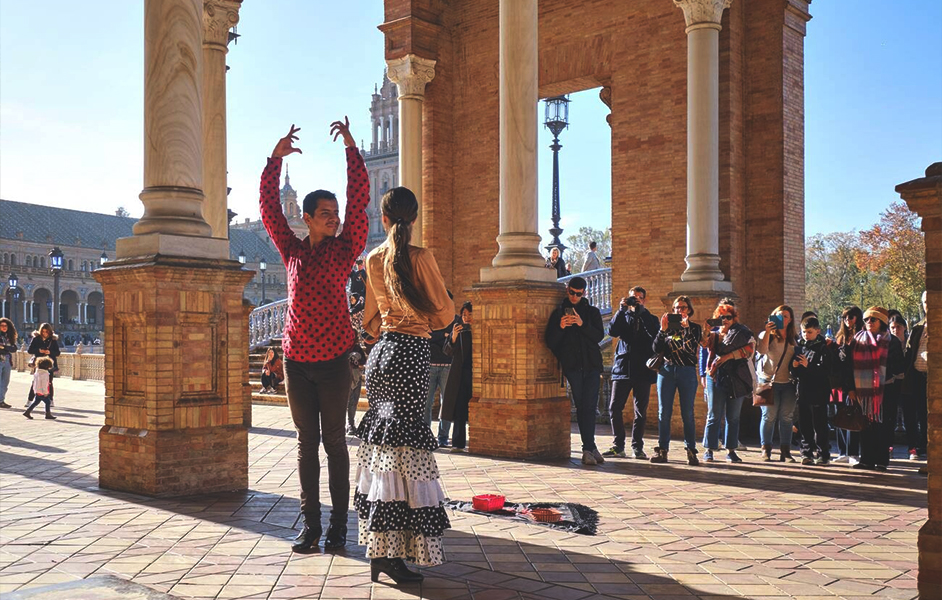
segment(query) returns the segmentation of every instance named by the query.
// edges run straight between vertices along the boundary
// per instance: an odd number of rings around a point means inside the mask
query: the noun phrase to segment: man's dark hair
[[[466,311],[474,313],[473,312],[473,305],[471,301],[465,301],[462,305],[459,312],[462,313]]]
[[[589,244],[590,251],[591,250],[596,250],[597,246],[597,242],[595,241],[591,241]]]
[[[640,292],[645,299],[646,299],[646,291],[643,287],[639,286],[634,286],[628,291],[629,295],[633,294],[635,292]]]
[[[336,197],[332,192],[325,190],[316,190],[306,195],[303,201],[302,208],[304,213],[313,216],[318,207],[319,201],[322,199],[328,199],[333,201],[337,201]]]
[[[814,328],[821,329],[819,321],[816,316],[809,316],[802,319],[801,324],[801,328],[804,329]]]
[[[588,284],[584,278],[578,276],[574,276],[569,281],[569,288],[576,290],[584,290]]]

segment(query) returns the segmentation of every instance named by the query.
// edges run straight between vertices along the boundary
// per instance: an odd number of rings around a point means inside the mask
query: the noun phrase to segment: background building
[[[75,342],[100,338],[103,330],[102,321],[103,299],[101,286],[90,274],[104,262],[115,257],[115,242],[119,238],[132,236],[132,226],[138,219],[4,200],[0,202],[0,315],[14,319],[20,333],[31,331],[44,322],[52,322],[55,281],[49,262],[49,251],[58,246],[64,255],[59,284],[59,322],[55,327],[61,337]],[[256,277],[245,287],[245,297],[257,305],[261,303],[263,275],[265,279],[265,297],[268,302],[287,297],[285,270],[279,255],[263,228],[260,232],[233,228],[230,232],[230,256],[237,261],[242,253],[245,257],[245,268],[256,272]],[[10,276],[15,274],[18,284],[14,290],[9,287]],[[262,259],[268,262],[264,275],[259,268]]]
[[[381,197],[390,189],[399,185],[398,179],[399,163],[399,132],[398,87],[389,80],[384,70],[382,86],[374,91],[370,107],[372,139],[369,150],[360,149],[370,178],[371,192],[370,203],[367,210],[370,226],[366,250],[368,252],[385,241],[386,235],[381,222]]]

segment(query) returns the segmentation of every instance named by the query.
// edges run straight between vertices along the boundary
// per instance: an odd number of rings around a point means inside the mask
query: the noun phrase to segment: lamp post
[[[261,274],[261,304],[264,305],[266,301],[265,294],[265,272],[267,269],[267,262],[265,258],[262,258],[259,263],[259,270]]]
[[[109,259],[105,251],[103,251],[100,257],[100,265],[103,265],[107,263]]]
[[[244,250],[240,250],[240,252],[238,256],[238,260],[243,266],[246,262],[246,255],[244,252]]]
[[[552,213],[553,227],[549,231],[553,237],[551,242],[546,247],[548,251],[555,247],[559,250],[561,261],[566,247],[559,238],[563,231],[559,226],[560,216],[559,181],[558,153],[561,148],[558,137],[562,130],[568,127],[568,105],[570,101],[566,95],[547,98],[545,102],[545,120],[544,124],[554,135],[553,142],[550,147],[553,152],[553,178],[552,201]]]
[[[16,305],[18,301],[19,294],[18,293],[18,279],[15,273],[11,272],[8,279],[9,288],[12,306],[12,314],[11,314],[13,323],[16,324]]]
[[[58,329],[60,308],[59,303],[59,281],[63,265],[63,259],[64,255],[60,248],[56,245],[49,253],[51,271],[54,277],[54,296],[52,304],[52,311],[53,327]]]

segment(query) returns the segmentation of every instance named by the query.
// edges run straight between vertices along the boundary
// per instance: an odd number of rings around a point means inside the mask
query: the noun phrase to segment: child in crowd
[[[831,389],[830,374],[833,368],[832,361],[832,354],[827,347],[827,342],[821,334],[820,324],[816,317],[810,316],[801,321],[801,338],[796,347],[795,356],[791,365],[792,376],[797,380],[797,397],[801,438],[802,465],[814,464],[827,465],[830,460],[830,448],[827,412]]]
[[[51,358],[45,356],[38,359],[36,363],[36,371],[33,376],[32,391],[34,395],[33,401],[23,414],[27,419],[34,419],[31,415],[32,410],[41,402],[45,402],[45,419],[56,419],[51,412],[51,403],[53,394],[52,371],[54,364]]]

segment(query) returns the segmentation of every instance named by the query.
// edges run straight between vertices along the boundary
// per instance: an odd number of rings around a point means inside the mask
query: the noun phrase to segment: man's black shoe
[[[322,529],[319,524],[314,527],[309,527],[307,524],[295,540],[295,543],[292,547],[292,552],[304,554],[314,552],[317,547],[319,541],[322,534]]]
[[[331,524],[328,528],[324,544],[324,549],[329,550],[338,549],[344,547],[346,543],[347,529],[347,525],[335,525]]]

